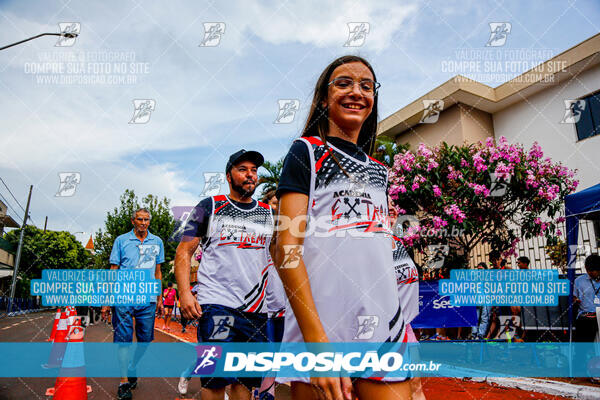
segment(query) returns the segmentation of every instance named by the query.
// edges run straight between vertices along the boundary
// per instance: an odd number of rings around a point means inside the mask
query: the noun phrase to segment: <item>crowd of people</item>
[[[293,142],[285,159],[278,187],[261,201],[252,199],[259,179],[256,172],[265,160],[259,152],[241,150],[231,155],[224,169],[229,187],[229,193],[203,198],[190,214],[175,255],[175,272],[178,294],[170,283],[152,304],[141,307],[113,307],[114,342],[132,342],[134,317],[137,342],[152,342],[155,311],[164,316],[163,329],[168,330],[173,309],[179,300],[183,329],[189,321],[197,321],[197,341],[202,343],[245,342],[409,342],[418,340],[410,324],[418,313],[418,280],[448,278],[448,269],[420,274],[412,258],[392,229],[395,210],[388,197],[388,168],[370,156],[374,149],[377,124],[378,83],[372,66],[360,56],[343,56],[326,66],[317,81],[307,120],[300,137]],[[277,378],[277,382],[291,385],[292,399],[424,399],[418,379],[402,376],[373,376],[354,379],[343,377]],[[116,239],[111,256],[111,268],[139,268],[140,255],[149,246],[154,246],[154,262],[143,267],[154,268],[156,279],[161,279],[160,264],[165,261],[162,241],[147,231],[151,216],[147,209],[139,209],[132,215],[133,231]],[[231,399],[250,399],[255,388],[260,399],[274,399],[275,378],[203,377],[201,398],[205,400],[224,399],[226,386]],[[479,309],[479,322],[472,335],[477,338],[491,338],[504,328],[499,317],[505,310],[484,306]],[[131,360],[124,359],[123,377],[118,388],[118,399],[130,399],[137,382],[135,367],[144,350],[141,346]],[[598,277],[590,275],[590,281],[579,281],[579,298],[582,305],[581,324],[587,323],[591,295],[597,296]],[[202,253],[195,286],[190,283],[191,259],[200,246]],[[180,379],[179,392],[185,394],[192,371],[187,370]],[[507,268],[499,255],[490,254],[490,268]],[[521,256],[518,266],[528,266],[529,260]],[[510,307],[509,313],[517,317],[520,307]],[[284,227],[278,226],[282,220],[292,221]],[[436,336],[447,337],[441,330]]]

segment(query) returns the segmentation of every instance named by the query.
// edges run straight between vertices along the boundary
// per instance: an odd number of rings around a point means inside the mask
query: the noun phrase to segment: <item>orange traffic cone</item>
[[[57,312],[56,312],[54,321],[53,325],[49,339],[46,340],[48,341],[53,341],[55,337],[56,331],[60,318],[61,312],[60,308],[57,308]]]
[[[61,366],[62,361],[66,347],[66,339],[68,331],[68,319],[66,313],[62,312],[56,329],[55,336],[49,357],[47,364],[44,365],[45,368],[56,368]]]
[[[69,328],[72,324],[73,326],[74,317],[78,316],[77,315],[76,309],[74,307],[70,306],[69,305],[67,314],[68,318],[68,322]]]
[[[92,392],[91,387],[87,385],[85,374],[85,364],[83,344],[84,329],[81,325],[81,319],[76,319],[73,326],[71,326],[67,337],[68,345],[62,364],[60,375],[62,376],[57,377],[54,387],[47,389],[46,396],[53,396],[53,400],[84,400],[88,398],[86,394]]]

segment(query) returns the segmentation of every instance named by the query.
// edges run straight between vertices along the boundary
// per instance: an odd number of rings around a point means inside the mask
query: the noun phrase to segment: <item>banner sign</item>
[[[412,328],[438,328],[461,327],[475,326],[478,324],[477,315],[477,308],[474,306],[457,306],[451,305],[449,296],[441,296],[438,291],[438,280],[433,280],[429,281],[419,281],[419,314],[411,323]]]

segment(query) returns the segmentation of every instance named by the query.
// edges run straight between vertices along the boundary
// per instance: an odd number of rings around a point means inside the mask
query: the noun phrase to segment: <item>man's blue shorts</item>
[[[213,304],[201,304],[202,311],[197,330],[197,342],[268,342],[267,327],[267,314],[243,312],[229,307]],[[254,387],[260,387],[262,378],[213,378],[203,377],[201,380],[201,386],[206,388],[217,389],[222,388],[233,383],[239,383],[244,385],[250,390]]]
[[[278,343],[282,341],[284,330],[284,325],[285,317],[273,317],[268,319],[267,328],[269,338],[271,342]]]
[[[153,341],[154,337],[154,327],[156,307],[156,303],[151,303],[144,306],[124,306],[112,308],[112,323],[114,331],[113,341],[116,343],[124,342],[131,343],[133,338],[133,318],[135,318],[135,327],[137,342],[144,343]]]

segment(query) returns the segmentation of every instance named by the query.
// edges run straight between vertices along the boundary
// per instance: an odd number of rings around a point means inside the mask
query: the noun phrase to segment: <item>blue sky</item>
[[[498,1],[395,1],[229,2],[171,2],[154,5],[143,2],[32,2],[0,1],[0,46],[43,32],[57,32],[59,22],[80,22],[81,34],[72,47],[55,47],[56,38],[44,37],[0,52],[0,108],[3,114],[0,138],[0,175],[24,206],[28,185],[35,185],[30,215],[39,227],[48,214],[50,229],[86,232],[77,236],[81,241],[101,227],[107,211],[118,205],[118,196],[127,188],[133,188],[140,197],[148,193],[170,197],[174,206],[196,204],[204,187],[204,173],[222,171],[228,155],[240,148],[260,150],[272,162],[284,156],[293,138],[298,136],[308,109],[314,83],[324,67],[336,57],[348,53],[362,55],[371,61],[382,84],[379,103],[381,120],[458,73],[447,66],[456,64],[461,50],[491,50],[485,46],[490,36],[489,22],[507,22],[512,25],[504,46],[500,47],[497,60],[503,63],[513,50],[525,49],[553,56],[600,32],[600,4],[596,1]],[[95,69],[93,57],[106,57],[112,54],[149,70],[130,74],[134,83],[109,84],[60,84],[44,81],[44,76],[69,74],[39,72],[45,59],[67,68],[64,57],[82,57],[83,69],[92,68],[87,77],[111,76]],[[133,99],[153,99],[157,104],[147,124],[128,124],[133,114]],[[73,197],[56,197],[60,172],[80,172],[81,180]],[[298,99],[301,108],[290,124],[273,124],[278,114],[278,99]],[[217,47],[200,47],[206,22],[225,22],[225,31]],[[349,22],[367,22],[370,29],[361,47],[342,47],[349,34]],[[524,64],[513,71],[501,71],[516,76],[536,62],[536,56],[517,59]],[[9,213],[20,220],[23,213],[2,185],[0,192],[16,210]],[[484,74],[481,81],[493,87],[504,82]]]

